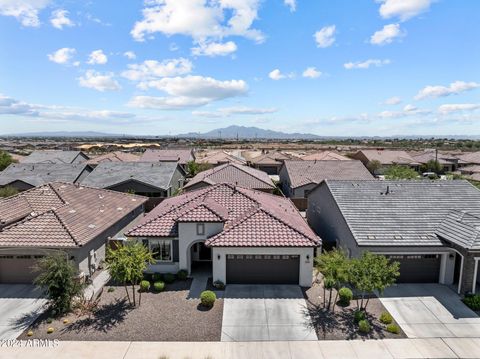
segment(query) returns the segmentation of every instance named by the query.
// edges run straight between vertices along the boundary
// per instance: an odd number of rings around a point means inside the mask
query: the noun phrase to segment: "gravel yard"
[[[114,292],[108,292],[109,285],[105,287],[96,311],[89,316],[72,313],[62,318],[54,319],[51,323],[47,323],[48,315],[43,315],[28,329],[18,339],[46,339],[100,341],[106,340],[125,341],[220,341],[223,307],[223,300],[217,300],[213,308],[208,311],[199,305],[199,300],[186,300],[191,282],[187,280],[168,284],[165,291],[160,293],[142,293],[141,305],[133,310],[129,307],[127,298],[123,287],[114,287]],[[49,327],[54,327],[54,333],[46,334]],[[32,330],[33,334],[30,338],[27,335],[28,330]],[[68,323],[64,324],[64,319],[68,319]]]

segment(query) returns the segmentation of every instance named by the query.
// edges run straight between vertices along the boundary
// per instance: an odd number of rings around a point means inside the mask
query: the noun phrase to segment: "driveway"
[[[392,315],[404,331],[409,338],[466,337],[480,337],[480,319],[477,314],[464,305],[457,294],[447,286],[436,284],[399,284],[387,289],[380,299],[385,307]]]
[[[273,341],[318,340],[316,334],[311,325],[311,319],[306,309],[306,303],[300,287],[295,285],[227,285],[224,295],[224,304],[221,341]]]
[[[33,285],[15,284],[0,284],[0,339],[16,339],[42,312],[47,300],[41,297],[42,295],[41,291]]]

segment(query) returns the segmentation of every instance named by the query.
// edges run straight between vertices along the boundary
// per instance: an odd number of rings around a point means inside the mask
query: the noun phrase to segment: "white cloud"
[[[127,51],[123,53],[123,57],[124,56],[131,60],[136,59],[136,54],[132,51]]]
[[[388,59],[381,60],[379,59],[371,59],[361,62],[353,62],[345,63],[343,67],[349,70],[354,69],[367,69],[371,67],[372,66],[376,67],[380,67],[391,63],[392,62]]]
[[[235,52],[237,49],[237,45],[233,41],[229,41],[225,43],[219,43],[213,42],[209,43],[201,42],[198,46],[191,49],[193,55],[198,56],[207,56],[211,57],[218,56],[225,56]]]
[[[19,101],[7,96],[0,94],[0,114],[16,114],[20,115],[34,116],[38,114],[37,109],[33,106],[24,102]]]
[[[408,104],[406,105],[405,105],[402,111],[382,111],[382,112],[378,114],[378,117],[385,119],[390,118],[399,118],[411,116],[424,116],[430,114],[431,112],[430,110],[422,109],[420,109],[413,105],[409,104]]]
[[[294,72],[287,74],[282,73],[279,69],[273,69],[268,75],[270,79],[275,80],[279,80],[289,78],[294,78],[295,76]]]
[[[389,44],[393,42],[395,38],[398,38],[404,36],[404,34],[400,28],[400,24],[388,24],[383,27],[382,30],[377,31],[372,35],[370,39],[370,43],[376,45],[382,45]]]
[[[47,55],[49,60],[58,64],[69,64],[72,59],[76,53],[76,50],[73,48],[62,48],[52,53]]]
[[[309,67],[303,71],[302,76],[308,78],[317,78],[321,76],[323,74],[314,67]]]
[[[289,7],[291,12],[295,12],[296,10],[296,0],[284,0],[284,4]]]
[[[53,11],[50,20],[51,24],[56,28],[62,30],[64,26],[71,27],[75,25],[73,21],[72,20],[68,18],[69,12],[66,10],[62,9],[58,9],[58,10]]]
[[[383,104],[388,105],[396,105],[401,103],[402,101],[400,97],[395,96],[387,99],[383,102]]]
[[[144,41],[146,35],[159,32],[168,36],[178,34],[190,36],[197,41],[209,39],[219,39],[229,36],[242,36],[260,42],[264,40],[263,34],[258,30],[252,28],[252,24],[257,18],[258,9],[260,4],[260,0],[218,0],[214,1],[198,0],[154,0],[145,2],[146,6],[143,10],[143,19],[135,23],[131,34],[136,41]]]
[[[89,56],[87,63],[92,65],[97,64],[105,64],[108,62],[108,58],[106,54],[102,51],[104,50],[99,49],[99,50],[92,51]]]
[[[259,108],[245,107],[234,107],[220,108],[215,111],[193,111],[192,114],[200,117],[217,118],[228,117],[232,115],[261,115],[274,113],[278,111],[276,108]]]
[[[323,27],[321,30],[317,31],[314,35],[315,40],[317,44],[317,47],[321,48],[325,48],[331,46],[335,41],[335,36],[336,29],[335,25],[331,25],[329,26]]]
[[[221,81],[210,77],[196,76],[187,76],[185,77],[170,77],[149,81],[143,84],[145,88],[154,88],[164,92],[170,96],[163,97],[141,96],[134,97],[128,104],[132,107],[166,109],[179,109],[204,105],[216,101],[228,98],[240,96],[246,94],[248,87],[245,81],[241,80],[233,80]]]
[[[38,17],[40,11],[47,7],[51,2],[51,0],[0,0],[0,15],[7,16],[11,16],[16,18],[23,26],[28,27],[36,27],[40,26],[40,21]]]
[[[420,90],[418,94],[415,97],[416,100],[421,100],[427,98],[435,98],[448,96],[461,93],[467,91],[480,87],[480,83],[472,82],[456,81],[447,86],[439,86],[441,85],[433,86],[429,85]]]
[[[157,78],[178,76],[187,74],[192,71],[193,65],[190,60],[183,58],[176,59],[168,59],[161,62],[154,60],[147,60],[139,64],[129,64],[128,69],[120,74],[124,77],[132,81],[143,81],[152,80]]]
[[[101,92],[108,91],[116,91],[122,89],[118,82],[114,78],[114,73],[107,73],[103,74],[92,70],[88,70],[83,77],[78,78],[79,84],[82,88],[83,87],[94,89]]]
[[[376,0],[382,4],[379,10],[380,15],[384,18],[389,19],[387,18],[398,17],[401,21],[405,21],[422,13],[428,10],[430,6],[434,0]]]
[[[438,111],[442,114],[448,114],[456,112],[464,112],[473,111],[479,109],[480,109],[480,104],[444,104],[440,106],[439,105]]]

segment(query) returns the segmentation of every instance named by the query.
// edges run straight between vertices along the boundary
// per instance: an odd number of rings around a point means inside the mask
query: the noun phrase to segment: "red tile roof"
[[[320,239],[311,229],[290,200],[267,193],[243,188],[225,183],[221,183],[166,199],[151,212],[135,227],[128,232],[126,236],[135,237],[178,237],[178,221],[186,218],[200,222],[212,221],[214,211],[218,217],[223,217],[224,225],[223,231],[207,240],[206,244],[212,246],[236,246],[283,247],[315,247],[321,243]]]
[[[207,163],[213,165],[218,165],[226,163],[234,163],[242,165],[242,164],[246,164],[246,161],[240,158],[230,154],[224,151],[220,151],[218,152],[210,153],[205,156],[206,157],[198,158],[197,157],[196,162],[201,163]]]
[[[152,162],[173,161],[178,162],[181,164],[185,164],[190,161],[195,159],[192,153],[192,150],[188,149],[164,149],[160,150],[154,149],[147,149],[143,154],[140,159],[140,161],[145,162]]]

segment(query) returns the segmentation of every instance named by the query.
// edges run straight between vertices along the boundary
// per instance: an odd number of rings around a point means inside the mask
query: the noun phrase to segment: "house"
[[[192,190],[219,183],[230,183],[244,188],[260,190],[266,192],[273,193],[276,187],[268,175],[264,172],[253,168],[232,163],[227,163],[199,173],[186,184],[184,188],[186,190]]]
[[[105,257],[105,247],[108,239],[141,215],[146,198],[110,191],[85,187],[70,183],[55,182],[36,187],[11,197],[0,200],[0,283],[31,283],[39,273],[35,270],[36,261],[41,257],[60,250],[66,252],[78,271],[85,276],[92,276]]]
[[[142,155],[139,161],[146,162],[177,162],[185,171],[187,163],[191,161],[195,161],[195,157],[193,149],[147,149]]]
[[[74,151],[52,150],[35,150],[29,155],[23,158],[20,163],[35,163],[58,164],[78,164],[86,161],[90,158],[86,154],[81,151]]]
[[[480,165],[480,151],[476,151],[478,152],[466,152],[458,156],[458,158],[462,161],[464,166],[471,165]]]
[[[362,162],[355,160],[344,161],[340,160],[307,161],[303,160],[286,160],[280,170],[279,175],[283,193],[292,200],[295,205],[301,210],[307,209],[307,197],[310,191],[314,188],[321,182],[327,179],[348,180],[370,180],[374,178],[362,163]]]
[[[112,151],[114,152],[109,152],[105,154],[90,158],[87,162],[90,166],[95,167],[100,163],[107,162],[134,162],[138,161],[140,157],[136,155],[127,152],[117,151]]]
[[[165,200],[152,211],[136,226],[125,234],[129,237],[141,241],[151,249],[156,260],[155,264],[151,265],[150,270],[157,272],[175,272],[183,268],[190,273],[200,264],[206,265],[212,272],[214,281],[219,280],[226,284],[240,283],[257,284],[269,283],[276,284],[298,284],[302,286],[311,286],[314,253],[314,249],[321,245],[321,240],[310,228],[294,206],[288,199],[263,192],[242,188],[231,184],[221,183],[182,194]]]
[[[456,171],[459,166],[463,161],[459,160],[459,159],[456,155],[435,151],[437,150],[426,150],[420,153],[412,154],[411,155],[414,160],[422,165],[426,165],[429,161],[437,161],[442,168],[442,172],[452,172]]]
[[[232,155],[225,151],[216,151],[218,152],[209,153],[204,157],[195,159],[197,163],[202,163],[209,164],[213,166],[216,166],[228,163],[232,163],[241,165],[245,165],[246,161],[239,157]]]
[[[387,167],[395,165],[409,167],[417,171],[419,170],[420,163],[417,161],[409,154],[405,151],[401,150],[368,149],[367,149],[358,151],[351,156],[353,159],[360,160],[366,167],[370,169],[373,174],[382,175]],[[378,163],[379,168],[372,168],[372,164]]]
[[[149,197],[149,200],[145,206],[147,211],[151,209],[165,198],[173,195],[179,188],[183,187],[184,177],[184,173],[180,166],[175,162],[101,162],[82,182],[82,184],[92,187],[108,189],[120,192],[126,192]]]
[[[269,152],[253,158],[249,161],[249,165],[255,168],[263,171],[270,175],[278,175],[281,167],[284,161],[287,160],[294,159],[293,157],[284,153],[275,151],[273,152]]]
[[[58,181],[74,183],[79,183],[90,174],[92,168],[83,162],[75,164],[59,163],[55,164],[47,163],[11,163],[4,171],[0,172],[0,187],[11,186],[21,191],[45,184],[49,182]]]
[[[332,151],[319,151],[321,152],[317,152],[311,153],[301,157],[302,160],[309,161],[315,160],[318,161],[334,160],[343,161],[347,161],[352,159]]]
[[[399,282],[436,282],[455,286],[459,292],[474,292],[480,279],[478,275],[478,262],[480,258],[480,191],[468,182],[463,180],[447,181],[423,181],[419,180],[385,181],[332,181],[326,180],[309,194],[307,216],[310,225],[320,235],[324,242],[342,248],[352,257],[357,257],[365,250],[386,255],[393,260],[400,262],[400,273]]]

